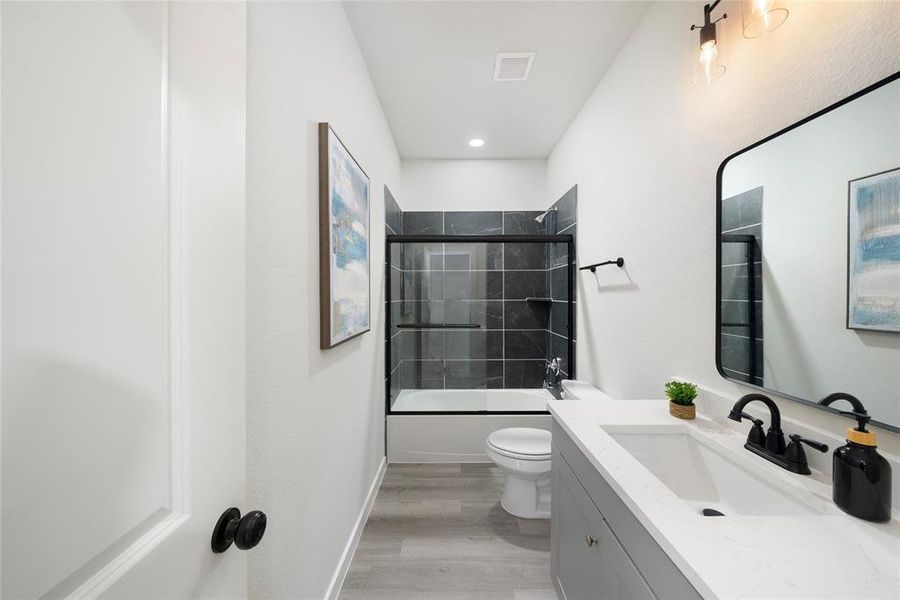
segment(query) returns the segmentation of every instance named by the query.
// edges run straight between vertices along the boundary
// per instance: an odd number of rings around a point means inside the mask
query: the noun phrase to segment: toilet
[[[551,435],[549,431],[539,429],[518,427],[498,430],[491,433],[486,442],[488,456],[505,473],[506,477],[500,505],[509,513],[517,517],[533,519],[550,518],[551,486]]]

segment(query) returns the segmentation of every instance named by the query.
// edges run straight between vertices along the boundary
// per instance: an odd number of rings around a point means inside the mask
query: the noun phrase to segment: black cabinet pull
[[[232,543],[242,550],[248,550],[259,544],[266,530],[267,520],[265,513],[257,510],[249,512],[242,517],[239,509],[231,507],[220,516],[212,534],[211,547],[214,553],[222,553],[229,549]]]

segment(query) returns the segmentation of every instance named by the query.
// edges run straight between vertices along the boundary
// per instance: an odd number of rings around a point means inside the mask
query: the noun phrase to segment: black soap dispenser
[[[848,400],[853,407],[853,411],[841,411],[841,413],[854,417],[857,421],[857,427],[847,429],[847,444],[836,449],[833,455],[833,499],[836,505],[849,514],[869,521],[884,522],[891,520],[891,468],[889,462],[876,451],[876,434],[865,429],[870,417],[860,401],[852,395],[844,393],[834,393],[821,400],[819,404],[827,406],[840,399]]]

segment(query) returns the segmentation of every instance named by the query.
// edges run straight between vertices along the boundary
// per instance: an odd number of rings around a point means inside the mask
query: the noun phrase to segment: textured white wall
[[[247,436],[249,507],[267,511],[270,525],[263,543],[250,553],[250,596],[260,598],[323,598],[384,453],[383,326],[383,290],[380,267],[383,263],[383,184],[388,184],[399,200],[400,160],[367,71],[340,3],[283,3],[255,2],[248,4],[247,296],[248,404]],[[328,120],[371,178],[372,331],[333,350],[319,351],[317,155],[316,122]]]
[[[543,210],[553,202],[546,193],[546,160],[514,159],[449,160],[403,160],[402,165],[402,185],[404,192],[402,200],[398,198],[401,208],[405,211]]]
[[[690,24],[700,20],[703,3],[655,3],[548,160],[548,197],[557,197],[574,184],[579,184],[579,257],[582,262],[623,255],[627,271],[602,270],[597,273],[601,286],[590,272],[579,273],[579,377],[593,381],[610,394],[622,397],[658,397],[667,376],[682,376],[735,396],[747,390],[720,377],[715,368],[715,176],[718,165],[730,154],[900,69],[900,2],[791,2],[791,17],[771,37],[747,41],[740,36],[740,5],[725,1],[721,7],[732,16],[725,22],[730,36],[728,73],[710,88],[690,85],[685,41]],[[847,423],[822,412],[786,401],[779,403],[785,412],[833,431],[841,431]],[[900,435],[882,436],[880,444],[900,448]]]
[[[723,198],[763,185],[763,299],[764,375],[766,386],[803,398],[821,398],[837,389],[859,396],[875,419],[900,424],[900,334],[846,329],[847,279],[848,180],[900,166],[898,127],[900,120],[900,80],[730,161],[723,175]]]

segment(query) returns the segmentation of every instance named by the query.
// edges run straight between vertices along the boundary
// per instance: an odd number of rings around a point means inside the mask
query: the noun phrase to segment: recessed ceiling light
[[[484,140],[479,138],[474,138],[469,140],[468,144],[472,147],[476,148],[480,147],[484,145]]]

